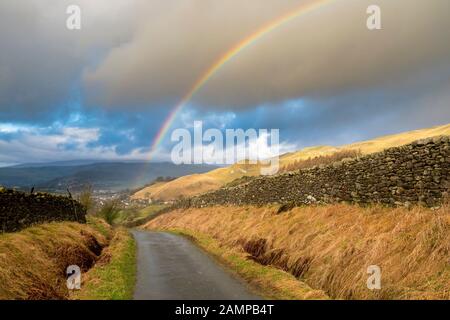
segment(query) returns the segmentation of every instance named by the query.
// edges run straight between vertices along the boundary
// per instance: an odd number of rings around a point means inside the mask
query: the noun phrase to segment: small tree
[[[90,185],[86,185],[80,194],[78,198],[78,200],[86,209],[89,214],[93,209],[95,205],[95,202],[93,196],[93,187]]]
[[[105,220],[108,224],[112,225],[117,218],[120,212],[119,201],[117,200],[110,200],[112,201],[107,201],[102,207],[98,213],[99,216]]]

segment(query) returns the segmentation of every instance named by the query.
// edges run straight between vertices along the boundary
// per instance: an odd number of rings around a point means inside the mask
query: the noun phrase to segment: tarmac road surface
[[[251,300],[261,298],[251,293],[242,282],[236,279],[219,265],[210,257],[186,238],[169,233],[135,230],[133,233],[138,247],[137,258],[137,281],[133,299],[140,300]]]

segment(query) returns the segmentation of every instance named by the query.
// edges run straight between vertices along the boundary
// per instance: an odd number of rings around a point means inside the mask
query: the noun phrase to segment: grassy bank
[[[105,224],[98,220],[91,220],[90,225],[68,222],[43,224],[25,229],[15,233],[7,233],[0,235],[0,299],[67,299],[69,295],[65,276],[67,265],[78,265],[84,273],[91,268],[96,262],[101,253],[103,247],[107,246],[111,229]]]
[[[314,290],[304,283],[298,280],[290,274],[279,269],[268,266],[264,266],[246,258],[246,255],[241,252],[224,247],[211,237],[201,233],[178,229],[170,229],[169,231],[189,238],[195,242],[200,247],[212,255],[222,264],[235,273],[241,278],[245,280],[256,293],[267,299],[295,300],[324,299],[328,298],[324,292],[320,290]]]
[[[82,289],[78,292],[74,292],[71,299],[96,300],[125,300],[132,299],[133,295],[133,291],[136,279],[136,244],[131,234],[126,229],[120,228],[115,231],[115,234],[109,246],[105,249],[96,265],[83,276]]]
[[[87,224],[82,224],[69,222],[51,223],[34,226],[15,233],[7,233],[0,235],[0,299],[38,300],[43,299],[131,299],[135,281],[135,243],[133,237],[124,229],[113,229],[101,219],[89,217]],[[80,291],[68,291],[66,284],[66,268],[70,265],[76,265],[81,268],[82,276],[82,286]]]
[[[450,266],[448,262],[450,250],[450,212],[448,207],[435,211],[419,207],[408,210],[403,208],[392,209],[380,207],[363,208],[349,205],[332,205],[326,206],[296,208],[288,212],[277,214],[277,207],[218,207],[198,209],[178,210],[158,217],[144,226],[149,229],[178,230],[193,236],[207,250],[230,261],[237,255],[240,258],[230,265],[248,280],[257,279],[259,275],[252,276],[250,272],[242,272],[246,263],[255,262],[262,266],[271,266],[281,269],[315,289],[324,291],[330,298],[341,299],[450,299]],[[378,265],[382,271],[382,290],[369,290],[366,285],[368,277],[367,268],[372,265]],[[271,283],[263,286],[275,287],[277,281],[266,278]],[[213,244],[208,244],[209,239],[213,239]]]

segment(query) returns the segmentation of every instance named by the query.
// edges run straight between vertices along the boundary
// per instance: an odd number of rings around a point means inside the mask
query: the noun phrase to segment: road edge
[[[219,242],[208,235],[184,229],[171,228],[151,231],[156,231],[167,232],[187,238],[220,265],[226,271],[230,273],[239,280],[253,293],[265,299],[272,300],[326,300],[331,299],[321,290],[317,290],[313,289],[303,282],[299,280],[289,273],[272,266],[264,266],[252,260],[248,259],[245,253],[229,248],[220,245]]]

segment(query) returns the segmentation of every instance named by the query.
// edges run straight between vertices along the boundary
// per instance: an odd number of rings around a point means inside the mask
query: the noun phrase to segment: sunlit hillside
[[[177,199],[183,197],[188,197],[217,189],[234,180],[246,176],[256,176],[260,174],[260,165],[236,164],[231,166],[214,170],[203,174],[197,174],[185,176],[166,183],[159,183],[143,189],[135,194],[132,198],[139,199],[151,199],[164,201]],[[444,135],[450,135],[450,124],[426,129],[416,130],[388,136],[384,136],[370,140],[337,147],[329,146],[322,146],[310,147],[291,153],[283,155],[280,159],[280,166],[282,167],[299,160],[303,160],[320,156],[329,155],[341,150],[359,150],[363,154],[368,154],[381,151],[387,148],[394,147],[410,143],[414,141],[430,137]]]
[[[184,176],[169,182],[163,183],[158,183],[143,189],[136,193],[133,197],[135,199],[149,199],[162,200],[164,201],[178,199],[182,197],[188,197],[203,193],[208,191],[217,189],[226,184],[234,180],[244,176],[255,176],[260,174],[260,165],[242,164],[235,164],[229,167],[221,168],[202,174],[197,174]]]
[[[430,137],[444,135],[450,135],[450,124],[430,128],[417,130],[391,135],[379,137],[371,140],[359,142],[338,147],[328,146],[322,146],[307,148],[301,150],[297,152],[286,154],[281,157],[281,164],[285,165],[297,160],[301,160],[322,155],[330,154],[339,150],[347,149],[348,150],[360,150],[364,154],[368,154],[381,151],[385,149],[410,143],[414,141]]]

